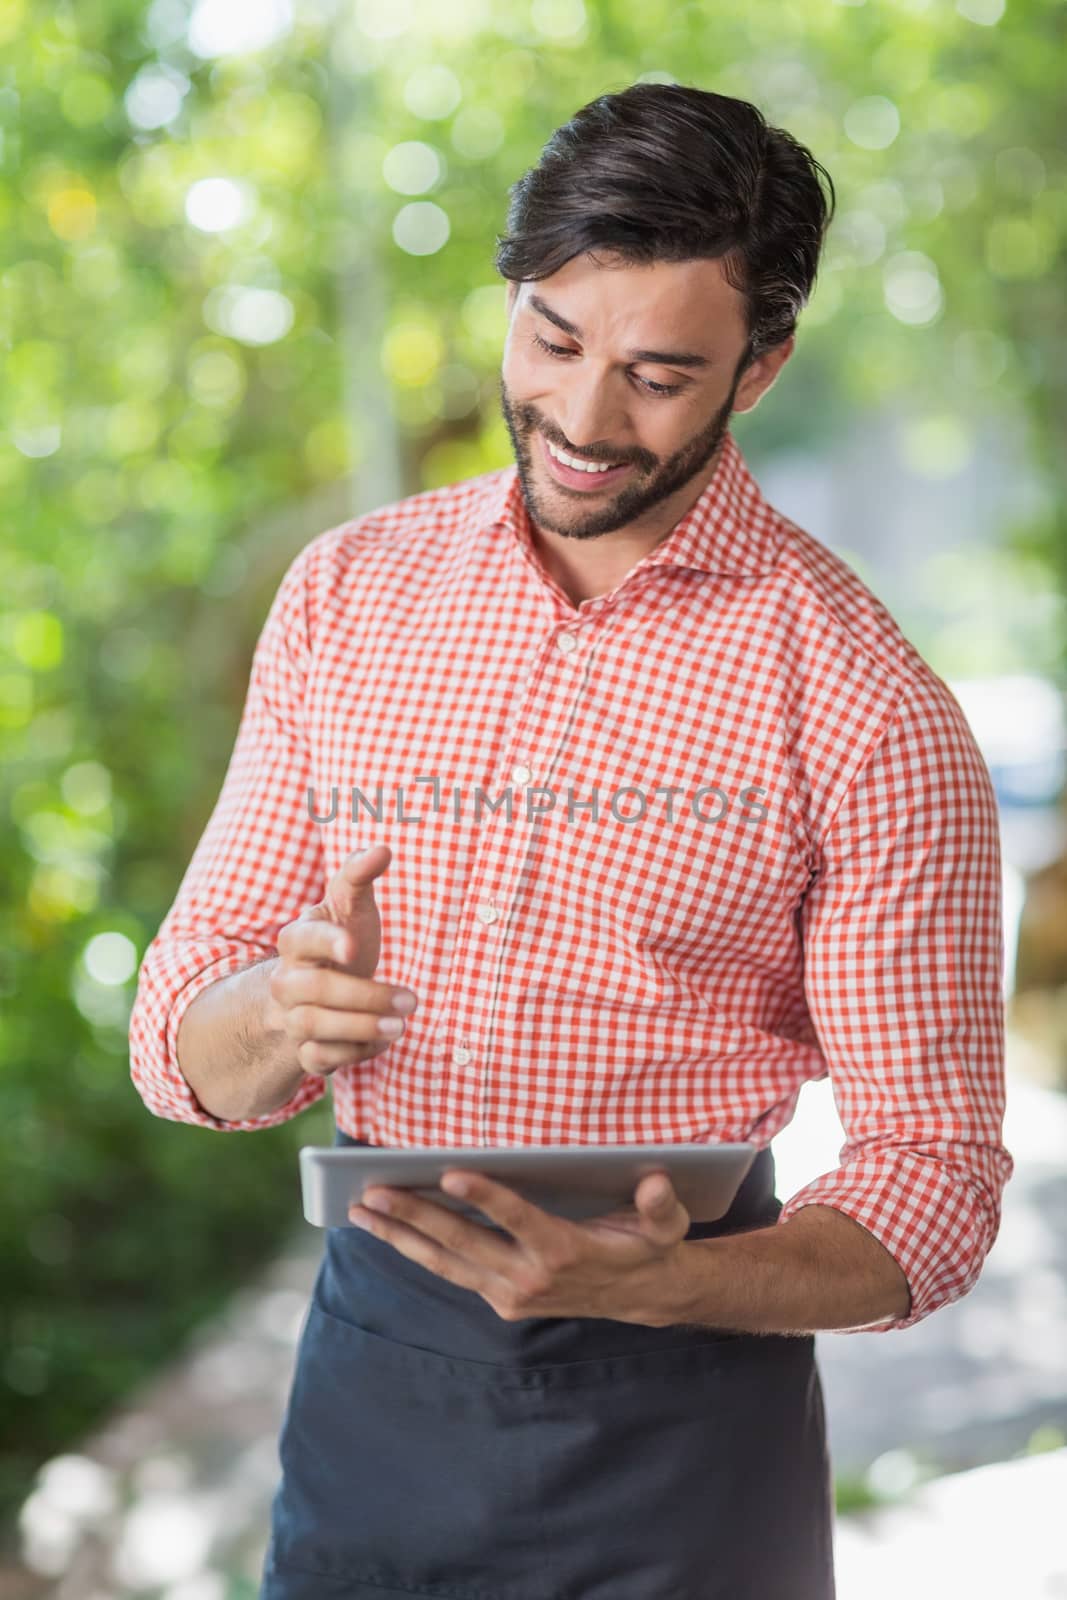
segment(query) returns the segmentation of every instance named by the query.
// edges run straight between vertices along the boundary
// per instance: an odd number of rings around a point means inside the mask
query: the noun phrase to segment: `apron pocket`
[[[744,1336],[547,1369],[537,1451],[545,1547],[565,1553],[561,1600],[833,1600],[831,1480],[822,1397],[812,1337]]]

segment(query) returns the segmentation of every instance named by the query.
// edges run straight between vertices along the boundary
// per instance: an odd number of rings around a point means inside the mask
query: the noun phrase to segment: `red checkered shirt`
[[[874,1331],[908,1326],[969,1290],[996,1235],[1011,1158],[1003,1145],[1003,952],[998,814],[988,771],[957,701],[850,566],[766,503],[730,434],[713,479],[672,531],[609,592],[574,606],[537,557],[515,466],[413,496],[321,533],[288,566],[255,649],[246,703],[222,790],[167,916],[144,956],[130,1026],[132,1081],[154,1115],[218,1129],[256,1129],[288,1120],[324,1095],[327,1078],[309,1074],[289,1102],[267,1115],[227,1123],[203,1110],[180,1072],[174,1044],[184,1010],[212,982],[275,954],[278,930],[323,897],[328,879],[353,848],[386,841],[394,858],[374,887],[383,929],[377,980],[413,987],[421,1002],[403,1037],[380,1056],[332,1075],[335,1121],[350,1136],[390,1146],[737,1141],[764,1146],[791,1120],[802,1084],[829,1074],[846,1139],[839,1165],[786,1200],[781,1221],[812,1202],[837,1208],[867,1228],[898,1260],[912,1293],[909,1314]]]

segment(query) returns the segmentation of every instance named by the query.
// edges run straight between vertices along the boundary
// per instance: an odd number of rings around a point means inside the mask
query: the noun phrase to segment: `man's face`
[[[538,526],[570,539],[590,539],[624,527],[665,531],[683,515],[711,478],[732,411],[751,409],[791,352],[792,340],[741,370],[748,337],[741,295],[727,283],[717,260],[631,266],[583,254],[549,277],[508,286],[509,325],[501,376],[501,401],[529,514]],[[549,444],[591,463],[624,464],[603,474],[576,471],[552,459]]]

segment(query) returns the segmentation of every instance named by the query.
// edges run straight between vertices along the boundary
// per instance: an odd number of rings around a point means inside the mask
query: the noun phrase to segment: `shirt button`
[[[494,903],[491,901],[479,907],[477,914],[480,920],[486,924],[490,924],[496,921],[499,917],[499,913]]]
[[[524,764],[520,764],[513,768],[511,773],[512,781],[519,785],[526,785],[531,781],[532,773],[530,767]]]
[[[462,1066],[468,1064],[472,1058],[472,1052],[467,1048],[463,1046],[459,1046],[453,1051],[452,1060],[454,1064]]]
[[[577,641],[573,634],[564,633],[557,636],[557,646],[561,653],[568,656],[577,646]]]

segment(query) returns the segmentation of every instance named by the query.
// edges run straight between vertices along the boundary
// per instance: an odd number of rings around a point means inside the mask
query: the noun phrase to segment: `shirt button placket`
[[[493,896],[476,908],[476,916],[487,927],[497,922],[501,914]],[[533,781],[533,770],[526,761],[521,761],[513,767],[510,774],[512,783],[520,787],[525,787]],[[575,633],[562,633],[556,636],[556,648],[566,657],[570,657],[579,645]],[[464,1040],[452,1051],[452,1063],[458,1066],[468,1066],[474,1057]]]

